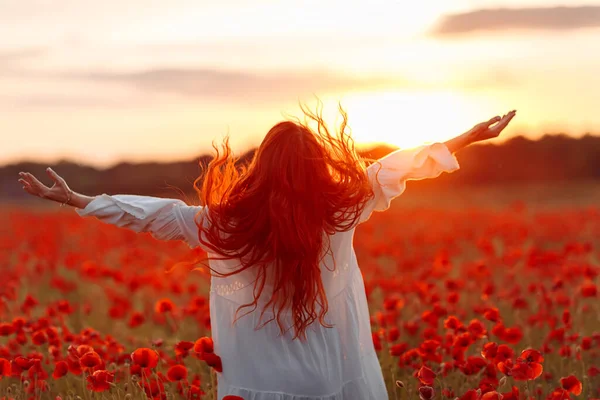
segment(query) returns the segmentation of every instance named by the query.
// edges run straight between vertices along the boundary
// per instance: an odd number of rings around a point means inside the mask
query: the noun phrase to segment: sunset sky
[[[229,133],[235,150],[241,151],[258,144],[269,128],[288,114],[299,115],[298,100],[313,104],[315,94],[325,102],[325,110],[334,122],[337,100],[347,109],[354,137],[359,143],[386,142],[403,147],[448,139],[493,116],[517,108],[518,114],[504,137],[522,134],[536,139],[543,133],[567,132],[577,137],[587,132],[600,133],[600,0],[580,3],[539,0],[512,1],[472,0],[359,0],[208,0],[103,0],[0,0],[0,165],[24,159],[52,163],[62,158],[106,167],[122,160],[136,161],[188,159],[210,150],[210,143]]]

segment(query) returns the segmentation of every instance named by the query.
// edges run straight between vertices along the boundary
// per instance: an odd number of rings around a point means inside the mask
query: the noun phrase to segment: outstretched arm
[[[502,117],[495,117],[485,122],[476,125],[470,130],[444,143],[436,143],[411,149],[397,150],[380,159],[367,168],[367,174],[372,186],[374,195],[364,208],[360,221],[366,221],[373,211],[383,211],[390,207],[390,201],[404,192],[407,180],[417,180],[437,177],[444,172],[451,172],[460,168],[454,153],[472,143],[497,137],[515,115],[516,111],[512,111]]]
[[[180,200],[151,197],[147,196],[121,195],[110,196],[106,194],[90,197],[72,191],[68,186],[65,180],[57,174],[50,167],[46,171],[54,183],[52,187],[47,187],[30,173],[21,172],[19,182],[23,185],[23,189],[33,195],[64,204],[68,204],[78,208],[77,213],[82,216],[93,216],[104,222],[133,230],[137,232],[149,232],[156,238],[162,240],[185,240],[191,248],[199,245],[198,234],[199,230],[196,224],[196,215],[204,209],[200,206],[189,206]]]
[[[501,117],[497,116],[487,121],[478,124],[468,131],[456,137],[445,142],[446,147],[453,153],[475,142],[488,140],[499,136],[499,135],[509,123],[516,114],[516,110],[513,110]]]
[[[95,197],[86,196],[75,192],[70,189],[65,180],[49,167],[45,170],[54,183],[52,187],[48,187],[39,181],[35,176],[30,173],[22,172],[19,173],[20,178],[18,181],[23,185],[23,189],[30,194],[41,198],[53,201],[58,202],[64,205],[70,205],[82,209],[95,199]]]

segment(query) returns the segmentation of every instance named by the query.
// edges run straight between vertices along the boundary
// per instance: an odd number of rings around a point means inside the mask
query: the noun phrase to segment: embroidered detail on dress
[[[347,262],[345,262],[342,266],[335,269],[332,273],[333,278],[335,278],[342,272],[346,272],[349,268],[349,263]]]
[[[237,281],[234,282],[229,284],[213,284],[214,291],[218,294],[222,296],[231,294],[241,289],[246,286],[240,281],[235,280]]]

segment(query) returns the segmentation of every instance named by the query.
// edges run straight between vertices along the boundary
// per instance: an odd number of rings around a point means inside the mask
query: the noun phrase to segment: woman
[[[105,222],[140,232],[151,232],[157,239],[186,241],[191,247],[201,246],[209,256],[211,271],[210,314],[215,351],[222,358],[223,370],[218,377],[218,398],[235,394],[247,400],[379,400],[388,398],[381,370],[373,344],[365,289],[352,244],[355,227],[376,211],[387,210],[392,199],[404,191],[406,181],[433,177],[459,168],[454,152],[472,143],[497,137],[515,115],[515,111],[480,124],[454,139],[413,149],[395,151],[366,168],[354,149],[352,140],[345,134],[346,114],[338,133],[331,135],[320,116],[304,110],[309,122],[280,122],[268,132],[247,169],[236,168],[226,141],[206,170],[199,193],[203,206],[189,206],[179,200],[127,195],[89,197],[73,192],[64,180],[51,169],[46,169],[54,184],[48,188],[29,173],[20,173],[24,190],[33,195],[76,207],[80,216],[94,216]],[[310,123],[319,127],[316,131],[309,129]]]

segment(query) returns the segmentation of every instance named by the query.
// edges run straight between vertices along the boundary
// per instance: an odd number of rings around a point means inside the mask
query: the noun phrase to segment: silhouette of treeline
[[[577,139],[562,135],[548,135],[536,141],[517,136],[499,145],[486,144],[474,145],[460,151],[457,156],[462,169],[454,173],[442,175],[439,179],[419,181],[411,184],[432,189],[460,185],[487,185],[491,184],[591,180],[600,180],[600,137],[589,135]],[[165,163],[139,163],[135,164],[124,162],[106,169],[99,169],[77,163],[65,161],[52,165],[55,170],[64,177],[73,189],[85,194],[136,194],[183,198],[192,203],[197,203],[192,183],[201,173],[201,165],[207,165],[212,155],[204,155],[194,160]],[[24,162],[0,167],[0,197],[4,200],[20,200],[27,197],[17,181],[19,171],[30,171],[47,183],[51,183],[45,172],[46,164]],[[366,157],[375,159],[394,151],[393,147],[379,146],[360,153]],[[248,162],[255,153],[251,150],[240,157],[240,162]]]

